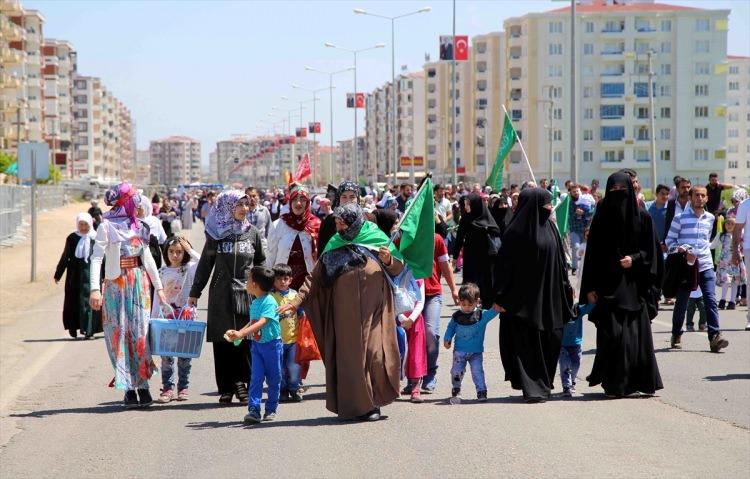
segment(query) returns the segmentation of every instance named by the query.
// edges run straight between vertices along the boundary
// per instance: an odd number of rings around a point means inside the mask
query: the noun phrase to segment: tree
[[[2,173],[16,161],[16,157],[10,154],[4,152],[0,152],[0,173]]]

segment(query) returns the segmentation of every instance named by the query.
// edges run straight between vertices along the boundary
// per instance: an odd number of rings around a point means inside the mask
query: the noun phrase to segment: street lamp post
[[[386,44],[380,43],[371,47],[360,49],[350,49],[338,46],[327,41],[323,46],[330,48],[336,48],[353,54],[354,90],[355,100],[354,109],[354,136],[353,141],[355,145],[353,153],[354,180],[358,181],[359,168],[358,167],[358,158],[356,145],[357,141],[357,107],[356,103],[357,87],[357,57],[358,53],[367,51],[378,48],[383,48]]]
[[[395,49],[395,20],[406,17],[422,13],[427,13],[431,11],[431,7],[428,6],[418,10],[395,16],[386,16],[378,14],[370,13],[362,9],[354,9],[354,14],[366,15],[388,20],[391,22],[391,43],[392,49],[391,53],[392,67],[392,81],[391,112],[390,116],[391,124],[391,147],[392,148],[394,184],[396,180],[396,173],[398,169],[398,162],[396,130],[396,123],[397,125],[396,114],[397,110],[396,105]],[[414,182],[413,158],[412,157],[411,181]]]
[[[337,74],[354,70],[354,67],[351,67],[336,71],[323,71],[306,65],[305,70],[314,72],[323,73],[329,75],[329,94],[330,123],[329,128],[330,144],[331,152],[330,150],[329,173],[329,180],[335,183],[334,179],[333,156],[334,147],[333,128],[333,91],[334,87],[333,82],[333,76]]]
[[[332,96],[332,89],[335,88],[332,84],[328,87],[316,89],[308,89],[295,84],[293,84],[292,88],[309,92],[313,94],[312,103],[313,101],[313,164],[312,169],[313,185],[316,185],[317,175],[317,133],[315,128],[316,118],[316,111],[317,93],[326,90],[330,90]]]

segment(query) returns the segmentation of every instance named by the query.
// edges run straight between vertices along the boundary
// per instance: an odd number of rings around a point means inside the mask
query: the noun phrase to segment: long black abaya
[[[71,233],[66,240],[65,247],[55,271],[54,277],[58,282],[65,273],[65,294],[63,310],[63,325],[72,337],[76,337],[79,330],[86,337],[92,336],[96,333],[102,332],[101,311],[93,311],[89,305],[90,285],[90,262],[81,258],[76,258],[75,251],[80,238],[76,233]],[[90,251],[93,251],[94,240],[92,238]]]
[[[551,212],[543,206],[549,204],[552,196],[545,190],[536,188],[524,190],[519,197],[517,210],[505,233],[496,268],[496,288],[495,303],[507,310],[501,314],[500,331],[500,351],[506,381],[510,381],[513,389],[522,390],[525,399],[531,401],[547,399],[553,386],[556,367],[560,351],[563,324],[574,317],[571,292],[566,270],[564,251],[558,230],[549,220]]]
[[[587,378],[591,387],[601,383],[606,394],[619,397],[638,392],[652,394],[663,387],[654,352],[650,320],[656,315],[662,274],[662,255],[652,221],[647,212],[638,206],[630,178],[626,173],[614,173],[607,181],[607,192],[593,219],[588,240],[580,296],[580,303],[586,303],[588,293],[595,291],[598,297],[594,310],[588,316],[597,328],[597,349],[591,374]],[[626,256],[632,257],[632,267],[626,270],[620,266],[620,260]]]

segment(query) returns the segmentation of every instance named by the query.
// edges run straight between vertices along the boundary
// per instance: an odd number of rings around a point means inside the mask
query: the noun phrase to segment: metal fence
[[[27,186],[9,185],[1,184],[0,189],[0,241],[10,238],[14,235],[22,225],[24,217],[31,214],[31,187]],[[61,186],[38,185],[37,190],[37,203],[40,210],[56,208],[64,205],[65,199],[65,189]]]

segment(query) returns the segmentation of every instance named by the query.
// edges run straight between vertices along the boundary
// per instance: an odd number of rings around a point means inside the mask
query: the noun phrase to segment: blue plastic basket
[[[200,356],[205,337],[206,323],[197,321],[155,319],[151,319],[149,325],[149,336],[152,355],[188,358],[195,358]]]

